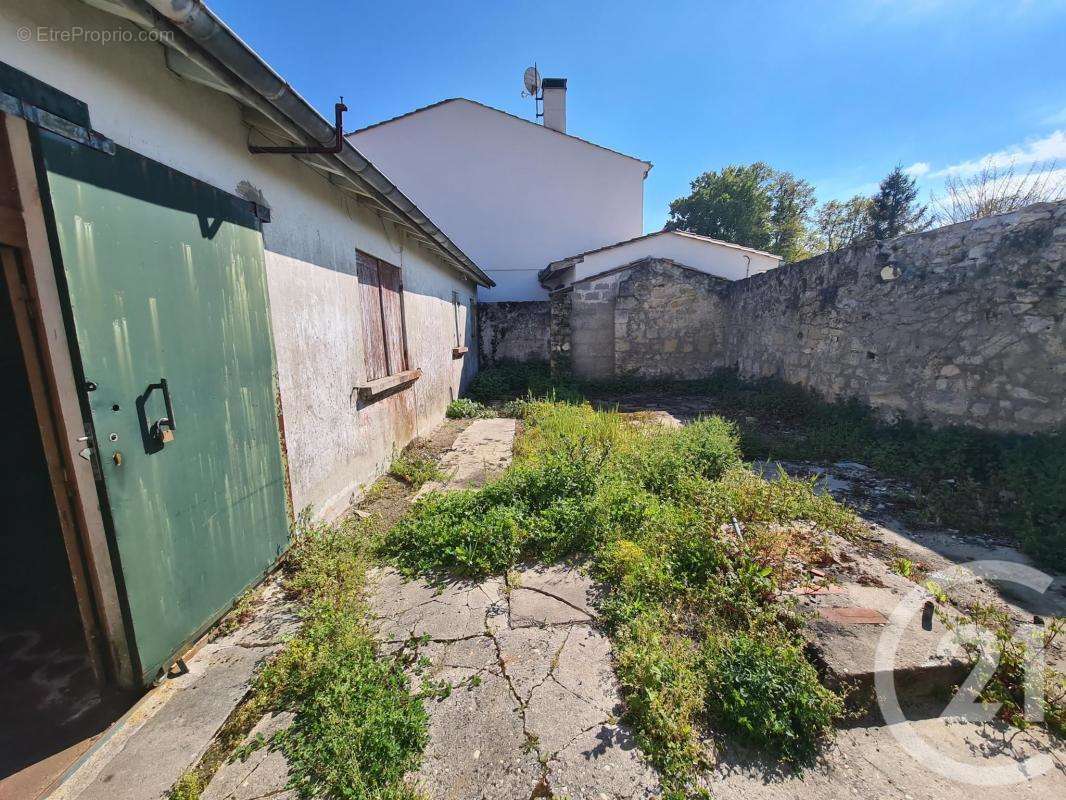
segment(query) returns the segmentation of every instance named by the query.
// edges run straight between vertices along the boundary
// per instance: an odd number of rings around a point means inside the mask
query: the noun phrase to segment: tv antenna
[[[543,116],[543,108],[542,103],[543,99],[541,75],[538,70],[535,62],[533,66],[527,68],[524,73],[523,78],[524,90],[521,95],[524,97],[533,97],[535,105],[535,117],[539,118]]]

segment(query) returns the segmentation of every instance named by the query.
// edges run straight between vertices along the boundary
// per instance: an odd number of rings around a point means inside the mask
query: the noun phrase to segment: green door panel
[[[276,405],[274,354],[269,316],[262,238],[250,204],[120,147],[112,157],[41,131],[40,145],[84,378],[98,387],[87,394],[136,652],[146,681],[219,616],[247,586],[272,566],[288,545],[289,532]],[[174,439],[161,445],[148,426],[166,414],[163,393],[147,389],[165,378],[173,401]]]

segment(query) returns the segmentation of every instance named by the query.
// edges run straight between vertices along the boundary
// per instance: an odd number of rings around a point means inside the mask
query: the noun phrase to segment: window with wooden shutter
[[[362,252],[357,252],[357,274],[360,286],[360,297],[362,309],[363,337],[368,382],[409,370],[406,344],[401,275],[400,269]]]

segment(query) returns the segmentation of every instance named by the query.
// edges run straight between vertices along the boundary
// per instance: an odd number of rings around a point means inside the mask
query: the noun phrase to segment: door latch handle
[[[176,427],[171,397],[167,380],[162,377],[158,383],[150,384],[144,396],[145,400],[154,391],[158,389],[163,392],[166,415],[147,426],[152,437],[161,445],[174,441],[174,431]]]

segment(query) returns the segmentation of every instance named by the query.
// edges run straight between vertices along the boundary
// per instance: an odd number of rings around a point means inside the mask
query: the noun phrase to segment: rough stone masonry
[[[717,279],[666,259],[643,259],[552,293],[550,315],[550,350],[553,367],[588,379],[614,376],[702,378],[721,368],[736,368],[743,378],[773,377],[812,388],[827,398],[855,397],[891,415],[927,419],[935,423],[963,423],[991,430],[1032,432],[1066,424],[1066,270],[1066,202],[1035,204],[1020,211],[841,250],[734,282]]]

